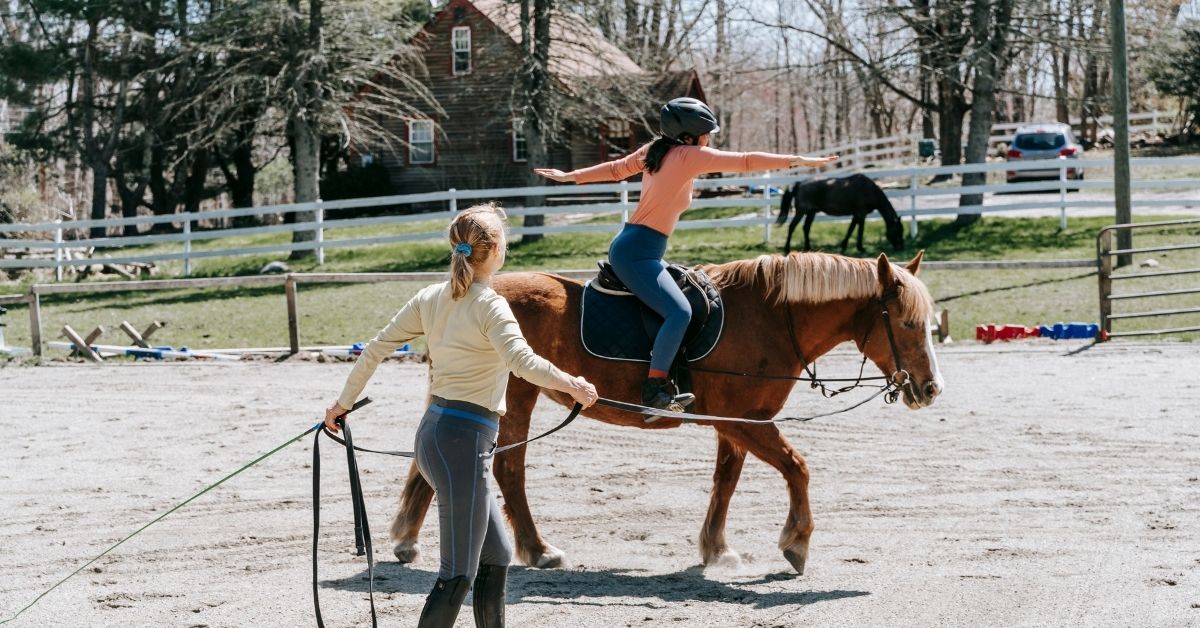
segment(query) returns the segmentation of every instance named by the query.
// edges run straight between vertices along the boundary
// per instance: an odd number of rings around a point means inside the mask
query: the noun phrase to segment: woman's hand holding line
[[[585,408],[592,406],[598,400],[598,396],[595,386],[582,377],[577,376],[570,379],[570,387],[568,392],[576,402],[580,404]]]

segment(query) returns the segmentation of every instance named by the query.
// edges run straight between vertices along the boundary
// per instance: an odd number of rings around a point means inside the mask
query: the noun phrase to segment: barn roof
[[[628,55],[604,38],[601,33],[578,16],[558,11],[552,11],[549,69],[551,73],[562,78],[581,78],[618,75],[647,74]],[[503,0],[469,0],[471,4],[492,22],[518,46],[521,40],[520,9],[519,4]]]

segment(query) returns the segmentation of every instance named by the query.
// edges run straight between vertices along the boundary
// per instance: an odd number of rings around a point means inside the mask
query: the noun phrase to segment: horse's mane
[[[882,289],[878,277],[877,261],[873,259],[861,259],[821,253],[802,253],[794,252],[786,256],[767,255],[715,265],[707,265],[702,268],[713,280],[717,287],[746,286],[758,287],[767,295],[772,296],[776,302],[818,303],[836,300],[876,297],[881,295]],[[898,297],[903,322],[925,322],[933,313],[932,299],[925,285],[904,267],[892,264],[893,273],[901,287]]]

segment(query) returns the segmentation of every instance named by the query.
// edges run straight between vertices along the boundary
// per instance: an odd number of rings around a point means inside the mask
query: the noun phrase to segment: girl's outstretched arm
[[[697,174],[720,172],[749,172],[805,166],[806,167],[817,167],[835,161],[839,156],[809,157],[798,155],[788,155],[759,152],[730,152],[704,147],[689,156],[691,169]]]
[[[643,170],[646,148],[643,147],[619,159],[598,164],[590,167],[567,172],[556,169],[542,168],[535,168],[534,172],[539,175],[560,182],[586,183],[620,181],[632,177]]]

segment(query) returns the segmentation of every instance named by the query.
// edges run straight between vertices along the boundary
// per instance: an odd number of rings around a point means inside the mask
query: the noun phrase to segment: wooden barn
[[[382,163],[393,193],[415,193],[444,190],[527,186],[530,167],[519,108],[521,96],[518,72],[521,65],[519,5],[499,0],[450,0],[414,38],[422,49],[428,86],[443,112],[426,111],[424,116],[385,121],[408,144],[397,151],[356,147],[355,161],[361,164]],[[570,170],[624,154],[654,136],[644,120],[657,121],[656,104],[681,95],[705,99],[696,71],[691,70],[652,74],[638,67],[631,58],[576,16],[555,12],[552,23],[549,71],[557,97],[586,105],[595,100],[592,111],[611,112],[586,121],[565,121],[559,140],[548,146],[549,163],[535,165]]]

